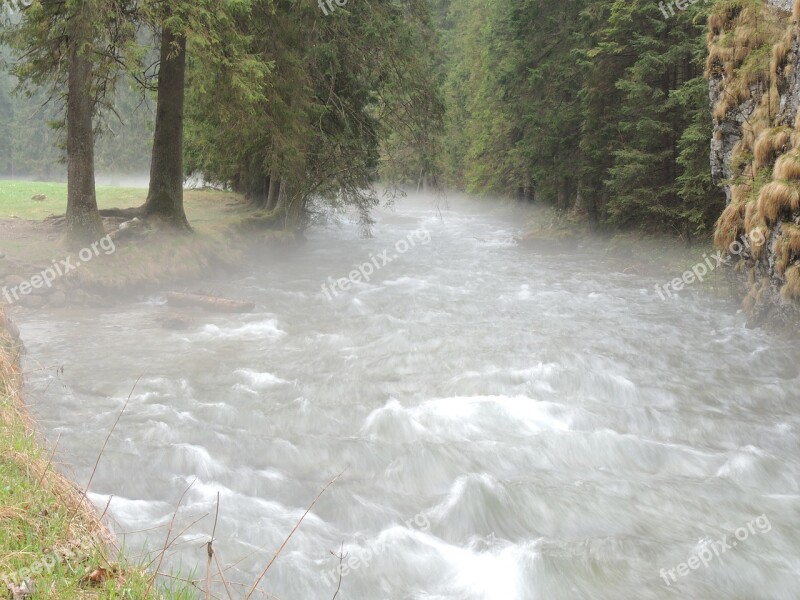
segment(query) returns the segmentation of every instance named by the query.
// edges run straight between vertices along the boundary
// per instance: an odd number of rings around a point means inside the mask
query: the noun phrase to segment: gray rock
[[[792,11],[793,7],[794,0],[768,0],[768,4],[785,11],[790,12]]]
[[[54,293],[56,290],[52,285],[48,286],[43,284],[41,287],[35,288],[32,289],[31,294],[41,296],[48,296]]]
[[[192,318],[184,316],[175,315],[166,317],[159,320],[161,327],[165,329],[178,331],[182,330],[186,330],[190,328],[194,325],[194,321]]]
[[[39,308],[43,307],[46,303],[45,297],[30,294],[29,295],[23,296],[20,300],[20,304],[28,308]]]
[[[66,294],[60,290],[56,290],[49,298],[48,306],[54,308],[60,308],[66,305],[67,299]]]
[[[89,299],[89,294],[84,291],[85,290],[80,289],[76,289],[71,292],[70,299],[73,302],[77,304],[86,304]]]
[[[12,287],[17,286],[27,281],[26,279],[16,274],[11,274],[4,277],[3,284],[6,286]]]
[[[18,341],[20,338],[20,332],[18,328],[14,322],[7,318],[5,320],[5,324],[7,332],[9,333],[13,340]]]

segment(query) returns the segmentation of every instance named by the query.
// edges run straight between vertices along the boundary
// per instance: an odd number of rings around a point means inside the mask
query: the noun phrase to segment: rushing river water
[[[533,599],[797,599],[800,561],[800,345],[746,327],[734,305],[696,289],[664,303],[653,288],[676,273],[634,275],[605,257],[597,245],[514,244],[522,222],[517,217],[459,203],[444,209],[418,197],[380,214],[373,239],[359,239],[356,226],[311,231],[308,243],[286,256],[264,257],[261,268],[235,280],[211,284],[226,295],[257,302],[257,311],[241,317],[203,313],[189,331],[166,331],[157,322],[168,311],[156,297],[124,307],[18,315],[28,352],[29,390],[33,411],[51,441],[60,435],[60,457],[85,486],[102,444],[138,376],[143,375],[101,461],[91,488],[93,500],[110,513],[129,550],[161,547],[178,500],[186,488],[165,567],[203,578],[217,495],[221,498],[215,546],[235,596],[241,598],[327,481],[345,471],[320,499],[263,580],[260,596],[294,600],[332,599],[338,583],[336,552],[348,554],[338,599],[498,600]],[[392,260],[365,281],[323,295],[323,283],[347,276],[356,264],[381,264],[384,249]]]

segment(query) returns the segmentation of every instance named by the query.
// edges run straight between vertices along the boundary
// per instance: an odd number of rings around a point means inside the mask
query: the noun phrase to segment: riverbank
[[[106,231],[112,232],[111,239],[81,259],[77,254],[69,255],[60,244],[60,221],[50,216],[64,208],[67,187],[63,184],[0,181],[0,234],[4,243],[0,250],[0,301],[35,309],[44,307],[59,308],[64,305],[101,305],[115,299],[125,301],[185,285],[195,292],[214,294],[218,292],[208,282],[218,274],[227,274],[245,267],[254,240],[264,242],[272,249],[296,242],[291,233],[272,231],[254,231],[249,225],[260,214],[239,195],[215,190],[187,190],[185,196],[186,213],[194,230],[194,235],[178,235],[147,230],[119,219],[105,218]],[[691,245],[669,236],[648,236],[640,232],[622,232],[615,235],[594,233],[585,219],[547,207],[500,202],[494,202],[494,211],[501,215],[513,211],[525,224],[518,242],[525,245],[567,246],[592,243],[625,274],[672,273],[671,279],[691,269],[714,252],[710,237],[696,239]],[[133,188],[98,187],[98,202],[102,208],[124,208],[141,204],[145,190]],[[18,290],[52,267],[57,268],[66,261],[79,266],[61,276],[55,271],[55,281],[24,294]],[[720,295],[731,295],[732,286],[720,270],[696,285]],[[4,286],[11,297],[3,297]]]
[[[561,247],[566,248],[577,245],[590,246],[607,259],[609,265],[626,275],[650,275],[664,280],[665,287],[674,279],[690,271],[716,253],[711,235],[696,237],[690,241],[661,233],[649,233],[637,230],[597,232],[583,216],[576,216],[567,211],[537,207],[534,217],[522,217],[526,224],[519,239],[520,244],[533,247]],[[685,288],[705,291],[719,296],[741,298],[734,294],[725,269],[719,268],[712,260],[713,268],[707,266],[701,280],[696,278]]]
[[[163,567],[204,575],[208,534],[232,584],[254,582],[324,483],[335,473],[348,469],[315,507],[262,582],[263,592],[285,599],[332,600],[339,554],[348,556],[339,596],[359,598],[436,595],[447,600],[476,596],[514,598],[576,588],[606,599],[635,597],[637,590],[659,599],[670,595],[658,573],[684,561],[700,538],[720,539],[765,513],[774,530],[737,548],[736,563],[716,563],[713,582],[696,573],[680,581],[683,597],[706,598],[723,582],[722,597],[758,597],[759,585],[773,598],[792,598],[793,507],[780,499],[792,493],[793,464],[776,469],[781,450],[797,444],[793,395],[800,343],[746,328],[737,307],[691,286],[662,301],[653,285],[671,282],[681,271],[627,272],[630,259],[607,260],[608,237],[529,247],[514,242],[523,222],[514,214],[456,200],[440,213],[427,195],[405,199],[396,211],[376,211],[375,238],[359,239],[357,223],[309,232],[307,244],[279,259],[269,256],[219,284],[257,306],[248,315],[200,314],[192,325],[179,333],[154,326],[166,308],[155,302],[134,302],[107,310],[20,311],[20,326],[33,360],[66,369],[31,374],[28,385],[42,429],[76,465],[79,483],[88,480],[96,454],[135,378],[144,373],[92,485],[101,508],[113,494],[110,510],[128,548],[160,548],[168,524],[184,491],[174,530],[191,532],[175,544]],[[392,259],[363,281],[327,300],[320,285],[387,251]],[[430,241],[398,253],[414,232],[430,233]],[[576,518],[564,529],[553,507],[569,505]],[[543,587],[529,565],[548,564]],[[545,548],[530,542],[545,537]]]
[[[597,251],[623,274],[650,275],[662,278],[663,282],[656,288],[660,299],[670,301],[689,290],[700,291],[728,300],[733,300],[741,308],[749,328],[760,327],[773,333],[791,335],[800,329],[800,304],[788,298],[782,298],[777,287],[767,279],[758,279],[744,268],[744,258],[749,256],[750,249],[742,243],[740,252],[721,252],[715,246],[710,233],[706,236],[697,236],[688,241],[661,233],[648,233],[640,231],[621,231],[604,235],[595,233],[585,219],[576,218],[568,212],[542,208],[529,222],[519,240],[524,245],[566,246],[573,244],[593,244]],[[766,296],[772,296],[772,302],[761,302]]]
[[[49,447],[39,438],[22,396],[23,378],[19,360],[22,348],[14,328],[0,307],[0,596],[21,600],[29,598],[67,599],[122,598],[163,598],[173,600],[192,597],[186,592],[177,591],[164,592],[151,585],[151,577],[144,569],[129,565],[114,545],[113,539],[97,511],[77,487],[58,472],[53,462],[54,449]]]
[[[83,490],[60,473],[52,458],[57,451],[40,438],[23,397],[22,346],[18,332],[6,315],[9,309],[27,311],[71,305],[105,305],[173,287],[200,285],[217,274],[241,268],[250,240],[289,243],[292,237],[274,231],[244,238],[236,233],[251,211],[240,196],[213,190],[186,191],[186,210],[195,233],[187,236],[147,229],[140,223],[108,218],[103,221],[109,235],[83,251],[67,252],[61,244],[62,220],[56,215],[65,205],[66,185],[29,182],[1,182],[0,240],[0,462],[0,597],[24,598],[115,598],[179,600],[194,597],[192,588],[175,579],[175,586],[165,590],[163,582],[154,583],[152,571],[121,554],[96,508],[83,495]],[[134,206],[141,203],[144,190],[123,188],[98,188],[101,208]]]
[[[240,233],[253,210],[240,195],[216,190],[186,190],[186,212],[194,231],[191,235],[153,230],[139,220],[127,221],[121,218],[104,218],[106,237],[79,251],[67,252],[61,243],[63,219],[56,215],[63,210],[66,186],[62,184],[44,184],[25,182],[0,182],[0,197],[4,200],[0,217],[0,303],[31,308],[59,308],[65,305],[99,305],[115,299],[128,300],[134,297],[159,291],[165,286],[178,286],[208,279],[219,273],[227,273],[242,266],[247,251],[253,241],[281,245],[292,244],[294,235],[276,231],[250,232],[246,237]],[[125,208],[143,203],[144,190],[121,188],[97,188],[101,208]]]

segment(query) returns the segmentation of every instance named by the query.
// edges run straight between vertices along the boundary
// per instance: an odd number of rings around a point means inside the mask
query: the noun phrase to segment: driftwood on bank
[[[101,217],[119,218],[129,220],[136,218],[145,218],[145,214],[144,207],[134,207],[132,208],[120,209],[116,208],[106,209],[100,209],[99,213]]]
[[[251,302],[241,301],[224,298],[176,292],[170,292],[165,295],[167,300],[170,305],[184,307],[196,307],[211,311],[234,313],[241,313],[250,312],[255,309],[255,304]]]

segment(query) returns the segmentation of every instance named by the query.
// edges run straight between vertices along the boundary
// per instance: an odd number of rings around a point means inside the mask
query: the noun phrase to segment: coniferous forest
[[[800,557],[800,404],[800,0],[0,0],[0,599],[253,600],[645,600],[797,600]]]
[[[149,171],[158,91],[155,78],[159,52],[153,32],[171,25],[189,47],[168,47],[166,57],[186,51],[184,172],[229,185],[264,204],[277,206],[281,182],[290,196],[305,197],[332,189],[348,191],[344,200],[368,207],[371,201],[359,194],[365,183],[377,179],[417,184],[420,179],[478,194],[507,195],[572,211],[601,227],[646,228],[690,238],[709,234],[724,205],[724,197],[711,181],[708,158],[711,129],[707,83],[704,77],[708,3],[697,3],[667,19],[652,1],[461,1],[374,2],[366,11],[352,4],[326,16],[313,2],[150,3],[98,2],[87,19],[98,45],[90,59],[95,79],[92,93],[97,145],[95,161],[97,171],[140,173]],[[55,178],[67,172],[57,161],[65,145],[63,98],[68,47],[57,39],[66,23],[69,3],[51,9],[46,1],[9,16],[0,95],[3,133],[0,174]],[[25,90],[11,94],[19,83]]]

